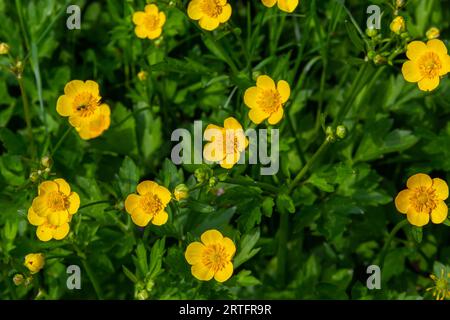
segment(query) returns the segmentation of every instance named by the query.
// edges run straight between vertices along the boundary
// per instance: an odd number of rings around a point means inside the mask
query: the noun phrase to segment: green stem
[[[34,158],[35,154],[35,147],[33,134],[31,120],[31,116],[30,109],[23,81],[22,75],[18,75],[17,80],[19,85],[22,98],[25,119],[29,138],[30,143],[30,147],[32,158]]]
[[[150,107],[145,107],[135,110],[130,114],[123,119],[121,120],[116,124],[112,126],[111,127],[111,128],[115,128],[118,127],[124,123],[129,119],[139,113],[143,111],[149,110],[153,110],[152,109],[151,105]]]
[[[379,262],[379,266],[382,268],[384,263],[385,257],[389,248],[390,245],[394,237],[398,231],[408,224],[408,220],[404,219],[398,223],[397,224],[391,231],[389,234],[387,239],[381,251],[378,259],[376,260]]]
[[[100,200],[102,201],[98,201],[90,203],[84,205],[79,207],[79,210],[92,206],[94,206],[100,204],[104,204],[108,203],[110,204],[113,202],[109,200]]]
[[[63,135],[59,140],[55,146],[52,150],[51,155],[53,156],[56,152],[57,150],[65,139],[70,132],[71,132],[72,128],[73,127],[69,127]]]
[[[319,148],[316,152],[307,162],[303,167],[302,170],[301,170],[290,184],[288,190],[289,195],[301,180],[305,175],[314,163],[316,160],[328,146],[331,142],[327,139],[325,139],[321,146]]]
[[[244,186],[248,186],[259,187],[264,190],[268,191],[272,193],[276,193],[276,195],[279,191],[279,188],[270,184],[262,182],[256,181],[243,181],[231,178],[227,178],[224,182],[230,184],[240,185]]]

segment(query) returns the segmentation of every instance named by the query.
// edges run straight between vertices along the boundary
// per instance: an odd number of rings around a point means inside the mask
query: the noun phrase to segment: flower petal
[[[28,218],[29,223],[35,226],[38,226],[43,224],[48,220],[44,217],[42,217],[36,214],[32,207],[31,206],[28,210],[27,218]]]
[[[249,114],[248,114],[251,121],[256,124],[259,124],[269,117],[270,115],[264,112],[258,108],[254,108],[249,111]]]
[[[161,226],[161,225],[165,224],[168,220],[168,213],[165,211],[163,210],[161,211],[155,215],[151,221],[153,225]]]
[[[215,273],[214,277],[216,281],[220,282],[224,282],[230,278],[232,276],[233,272],[233,264],[230,262],[228,262],[223,269],[220,270]]]
[[[223,239],[223,235],[217,230],[213,229],[205,232],[201,235],[201,240],[203,244],[207,245],[214,244],[219,242],[220,243]]]
[[[205,15],[199,20],[199,25],[204,29],[208,31],[211,31],[215,29],[219,26],[220,23],[218,19],[210,18],[209,16]]]
[[[53,230],[49,224],[44,224],[37,227],[36,234],[39,240],[46,242],[47,241],[51,240],[53,237]]]
[[[67,223],[64,224],[56,228],[56,230],[54,230],[53,235],[54,239],[59,240],[60,240],[66,237],[70,230],[69,224]]]
[[[155,186],[154,192],[159,198],[165,207],[171,200],[172,198],[172,196],[169,190],[163,186],[157,186],[156,188]]]
[[[257,107],[257,99],[259,91],[257,87],[255,86],[247,89],[246,90],[244,94],[244,102],[249,108],[253,108]]]
[[[143,24],[145,17],[145,13],[140,11],[133,13],[133,15],[132,20],[134,24],[139,25]]]
[[[145,9],[144,9],[147,14],[151,14],[154,15],[158,14],[158,7],[154,4],[149,4],[145,6]]]
[[[166,21],[166,16],[164,12],[159,12],[159,26],[162,28]]]
[[[135,33],[137,37],[143,39],[147,38],[147,29],[142,25],[138,25],[135,29]]]
[[[73,215],[74,214],[78,211],[80,204],[80,199],[79,195],[75,192],[71,192],[71,193],[68,198],[70,204],[69,205],[68,212]]]
[[[140,195],[144,195],[148,193],[153,193],[154,189],[159,186],[158,185],[157,183],[152,181],[146,180],[147,181],[143,181],[137,185],[137,191]]]
[[[277,84],[277,90],[280,95],[282,99],[282,103],[284,103],[289,99],[291,91],[288,82],[287,82],[283,80],[279,80]]]
[[[420,72],[420,70],[415,61],[408,61],[403,64],[402,69],[402,73],[405,80],[409,82],[418,82],[423,78]]]
[[[72,96],[72,97],[75,96],[80,93],[83,92],[84,88],[84,82],[80,80],[73,80],[66,84],[64,90],[65,95]]]
[[[136,207],[131,214],[132,221],[137,225],[141,227],[146,227],[152,218],[152,215],[145,213],[142,208],[138,207]]]
[[[443,55],[447,55],[448,51],[446,46],[443,41],[442,41],[438,39],[432,39],[427,42],[427,47],[432,50],[439,54]]]
[[[69,185],[64,179],[58,178],[54,180],[55,184],[56,182],[59,188],[59,191],[63,193],[64,195],[69,196],[71,192],[71,189]]]
[[[218,17],[218,19],[220,23],[224,23],[229,20],[232,14],[232,8],[230,4],[226,4],[226,5],[222,7],[222,12]]]
[[[427,46],[424,42],[420,41],[413,41],[408,44],[407,49],[406,56],[407,54],[408,59],[413,60],[420,58],[420,57],[424,52],[428,50]]]
[[[129,195],[128,195],[125,201],[125,208],[128,213],[131,214],[135,208],[139,205],[140,197],[140,196],[135,194],[131,194]]]
[[[411,204],[410,199],[413,193],[411,190],[407,189],[398,193],[397,197],[395,199],[395,205],[398,211],[405,214],[407,213],[409,208]]]
[[[290,13],[294,11],[298,5],[299,1],[297,0],[278,0],[278,6],[280,10]]]
[[[58,191],[59,187],[57,183],[53,181],[45,181],[41,183],[38,188],[38,194],[40,195],[44,195],[47,193],[55,191]]]
[[[431,212],[431,219],[433,223],[438,224],[442,223],[447,219],[448,213],[448,208],[445,202],[444,201],[440,201],[437,203],[437,207]]]
[[[269,117],[268,122],[269,124],[273,125],[279,123],[282,118],[284,114],[284,111],[282,107],[281,107]]]
[[[415,226],[420,227],[424,226],[424,225],[428,224],[428,223],[430,219],[430,215],[426,212],[420,212],[416,211],[413,207],[410,207],[407,213],[407,218],[410,223]]]
[[[214,275],[214,274],[213,270],[207,267],[200,263],[198,264],[196,264],[191,267],[191,272],[193,276],[199,280],[206,281],[208,281],[212,279]]]
[[[277,2],[277,0],[262,0],[263,5],[270,8],[274,6]]]
[[[222,243],[225,247],[227,253],[228,253],[230,261],[232,259],[236,251],[236,248],[234,243],[230,238],[226,237],[224,237]]]
[[[199,20],[203,17],[203,13],[200,6],[202,2],[195,0],[189,3],[187,10],[188,16],[193,20]]]
[[[72,104],[73,100],[68,97],[69,96],[63,95],[58,98],[57,103],[56,109],[59,115],[64,116],[64,117],[72,115],[73,111]]]
[[[193,243],[189,244],[186,250],[185,254],[185,258],[190,265],[194,265],[200,263],[201,263],[202,255],[205,249],[205,247],[202,243],[198,242],[191,242]]]
[[[233,133],[237,134],[236,130],[241,131],[243,130],[241,125],[236,119],[232,117],[228,117],[228,118],[224,120],[224,128],[227,130],[231,130],[229,129],[236,131]]]
[[[257,78],[257,87],[260,88],[268,90],[272,90],[276,89],[275,87],[275,83],[273,80],[273,79],[266,75],[262,75]]]
[[[432,91],[438,87],[440,82],[440,80],[439,76],[437,76],[433,78],[424,78],[418,82],[419,88],[420,90],[425,91]]]
[[[412,176],[407,180],[407,186],[409,189],[413,189],[417,188],[422,187],[428,188],[431,187],[433,182],[431,178],[426,174],[419,173]]]
[[[147,36],[148,38],[152,40],[156,39],[161,36],[162,32],[162,28],[157,28],[157,29],[150,31],[148,31]]]
[[[439,178],[434,178],[432,187],[436,190],[436,196],[437,196],[439,200],[445,200],[448,198],[449,194],[449,189],[447,183],[443,180]]]

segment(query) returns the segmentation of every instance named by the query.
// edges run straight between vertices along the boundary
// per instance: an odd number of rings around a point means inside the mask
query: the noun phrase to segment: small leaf
[[[289,212],[290,213],[294,213],[295,211],[295,207],[293,201],[290,196],[289,196],[286,194],[281,194],[277,196],[276,202],[277,208],[280,213],[285,213]]]
[[[416,242],[416,243],[420,244],[422,241],[423,236],[422,227],[418,227],[412,226],[411,228],[411,232],[412,236]]]

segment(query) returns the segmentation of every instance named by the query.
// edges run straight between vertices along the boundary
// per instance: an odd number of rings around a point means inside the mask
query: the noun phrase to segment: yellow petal
[[[161,225],[165,224],[168,220],[168,213],[165,211],[163,210],[161,211],[155,215],[151,221],[153,225],[161,226]]]
[[[147,35],[149,39],[154,40],[152,39],[156,39],[161,36],[162,32],[162,28],[157,28],[157,29],[150,31],[148,31]]]
[[[222,235],[218,230],[213,229],[205,232],[201,235],[201,240],[203,244],[208,245],[212,244],[219,243],[223,240],[223,236]]]
[[[29,223],[35,226],[38,226],[43,224],[48,220],[44,217],[42,217],[36,214],[32,207],[31,206],[28,210],[27,218],[28,218]]]
[[[410,207],[407,213],[407,218],[410,223],[418,227],[421,227],[427,224],[429,224],[428,223],[430,219],[430,215],[426,212],[420,212],[416,211],[413,207]]]
[[[64,116],[68,116],[72,115],[73,112],[72,103],[74,101],[67,96],[65,95],[58,97],[56,109],[59,115]]]
[[[227,253],[228,253],[229,257],[229,259],[232,259],[236,251],[236,248],[234,243],[230,238],[226,237],[224,237],[222,243],[225,248]]]
[[[99,86],[97,82],[91,80],[87,80],[84,84],[84,87],[85,91],[90,93],[95,97],[99,97]]]
[[[166,16],[164,12],[159,12],[159,26],[162,27],[163,27],[164,23],[165,25],[166,20]]]
[[[284,112],[283,108],[281,106],[279,109],[270,116],[268,120],[269,124],[273,125],[278,123],[282,119]]]
[[[69,215],[67,211],[63,210],[65,211],[59,211],[51,212],[47,217],[49,223],[54,226],[60,226],[68,222]]]
[[[439,200],[445,200],[448,198],[449,194],[449,189],[447,183],[443,180],[439,178],[434,178],[432,187],[436,190],[436,196],[437,196]]]
[[[69,224],[67,223],[66,223],[62,225],[56,228],[56,229],[53,233],[53,235],[54,239],[59,240],[60,240],[66,237],[70,230]]]
[[[140,198],[141,197],[135,194],[131,194],[129,195],[128,195],[125,201],[125,208],[128,213],[131,214],[135,208],[139,205]]]
[[[145,11],[146,13],[155,15],[158,14],[158,7],[154,4],[149,4],[145,6]]]
[[[233,272],[233,264],[230,262],[228,262],[223,269],[220,270],[215,273],[214,277],[216,281],[220,282],[224,282],[230,278],[232,276]]]
[[[193,19],[194,20],[199,20],[203,17],[203,13],[201,9],[201,2],[197,0],[194,0],[189,3],[187,11],[189,18]]]
[[[44,197],[46,196],[39,196],[35,198],[34,198],[32,203],[32,207],[35,213],[40,216],[42,217],[46,217],[49,213],[49,210],[47,206],[47,202],[45,198]]]
[[[206,128],[204,132],[204,139],[208,141],[215,142],[216,140],[218,144],[223,144],[224,137],[226,132],[225,133],[225,129],[215,125],[211,124],[209,124]]]
[[[38,194],[40,195],[44,195],[47,193],[55,191],[58,191],[58,184],[55,183],[57,182],[51,181],[45,181],[41,183],[38,188]]]
[[[229,20],[232,14],[232,8],[230,4],[226,4],[226,5],[222,7],[222,12],[218,17],[218,19],[220,23],[224,23]]]
[[[220,23],[218,19],[210,18],[209,16],[205,15],[200,18],[199,23],[200,27],[208,31],[211,31],[215,29],[219,26]]]
[[[84,119],[77,115],[71,115],[69,118],[69,122],[72,126],[76,128],[81,126],[84,120]]]
[[[432,186],[432,179],[426,174],[419,173],[412,176],[407,180],[407,186],[410,190],[411,189],[422,187],[428,188]]]
[[[402,69],[402,73],[405,80],[409,82],[418,82],[423,78],[421,74],[420,70],[415,61],[408,61],[403,64]]]
[[[221,167],[226,169],[230,169],[239,161],[240,157],[240,152],[236,152],[227,154],[226,155],[224,159],[220,161],[220,165]]]
[[[191,272],[193,276],[199,280],[206,281],[208,281],[212,279],[214,275],[214,273],[212,269],[208,268],[202,264],[200,263],[201,264],[196,264],[191,267]]]
[[[202,258],[203,253],[205,249],[205,247],[202,243],[198,242],[194,242],[190,244],[189,244],[186,250],[185,254],[185,258],[190,265],[194,265],[200,263]]]
[[[66,84],[64,90],[65,95],[72,96],[72,97],[75,96],[80,93],[83,92],[84,88],[84,82],[80,80],[73,80]]]
[[[298,5],[299,1],[297,0],[278,0],[278,6],[280,10],[290,13],[294,11]]]
[[[244,94],[244,102],[249,108],[253,108],[257,107],[257,99],[259,91],[257,87],[255,86],[247,89],[246,90]]]
[[[224,148],[222,143],[218,143],[214,142],[215,143],[207,143],[204,148],[203,151],[203,156],[205,160],[213,162],[217,162],[223,160],[225,157],[225,153]]]
[[[242,127],[240,123],[234,118],[232,117],[228,117],[224,122],[224,127],[225,129],[229,129],[233,130],[242,131]]]
[[[80,204],[80,199],[79,195],[75,192],[72,192],[69,196],[68,201],[69,199],[69,205],[68,212],[73,215],[74,214],[78,211]]]
[[[142,25],[138,25],[135,29],[135,33],[137,37],[142,39],[147,38],[147,29]]]
[[[64,195],[69,196],[71,192],[71,189],[69,185],[64,179],[59,178],[54,180],[54,182],[58,185],[59,189],[59,191],[63,193]]]
[[[432,91],[438,87],[440,82],[440,80],[439,76],[437,76],[433,78],[424,78],[418,82],[419,88],[420,90],[425,91]]]
[[[143,181],[137,185],[137,191],[140,195],[144,195],[148,193],[153,193],[154,189],[159,186],[158,185],[158,184],[152,181],[151,181],[145,180],[147,181]]]
[[[447,55],[448,51],[446,46],[445,46],[444,42],[438,39],[432,39],[434,40],[429,40],[427,43],[427,47],[432,50],[439,54],[446,55]]]
[[[257,78],[257,87],[262,89],[271,90],[275,90],[275,83],[273,80],[273,79],[266,75],[262,75]]]
[[[409,208],[411,204],[410,199],[412,195],[413,192],[411,190],[407,189],[398,193],[397,197],[395,199],[395,205],[398,211],[405,214],[407,213]]]
[[[144,22],[145,17],[145,13],[140,11],[134,13],[132,19],[134,24],[139,25],[143,24]]]
[[[138,207],[136,207],[131,214],[132,221],[137,225],[141,227],[143,227],[147,226],[152,217],[151,215],[144,212],[142,208]]]
[[[49,224],[44,224],[37,227],[36,234],[39,240],[46,242],[47,241],[51,240],[53,237],[53,230],[50,226]]]
[[[169,190],[163,186],[157,186],[154,191],[154,192],[159,198],[165,207],[171,200],[172,196]]]
[[[282,80],[279,80],[277,84],[277,90],[280,95],[282,99],[282,103],[284,103],[289,99],[291,90],[289,85],[286,81]]]
[[[249,111],[249,117],[252,122],[256,124],[259,124],[270,116],[270,115],[262,111],[258,108],[254,108]]]
[[[412,41],[412,42],[408,44],[407,49],[407,54],[406,52],[407,57],[411,60],[415,60],[419,58],[420,58],[421,55],[428,50],[427,46],[424,42],[420,41]]]
[[[262,0],[263,5],[270,8],[274,6],[277,2],[277,0]]]
[[[431,213],[431,219],[433,223],[438,224],[443,223],[446,219],[448,215],[448,208],[444,201],[438,201],[437,206]]]

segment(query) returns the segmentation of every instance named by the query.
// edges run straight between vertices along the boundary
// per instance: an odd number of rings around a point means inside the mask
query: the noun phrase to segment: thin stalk
[[[113,202],[109,200],[99,200],[101,201],[97,201],[90,203],[84,205],[79,207],[79,210],[89,207],[94,206],[100,204],[108,204],[106,203],[110,204]]]
[[[23,81],[22,75],[18,75],[17,80],[19,85],[22,98],[25,119],[29,138],[30,143],[30,147],[32,158],[34,158],[36,149],[35,148],[33,133],[32,129],[31,118],[30,108]]]
[[[68,128],[64,134],[61,137],[55,146],[52,150],[51,155],[53,156],[56,152],[65,139],[72,130],[72,127],[68,127]]]
[[[385,258],[390,245],[394,237],[400,229],[401,229],[408,224],[408,221],[409,220],[405,219],[396,224],[391,231],[380,253],[378,261],[381,268],[383,267]]]

